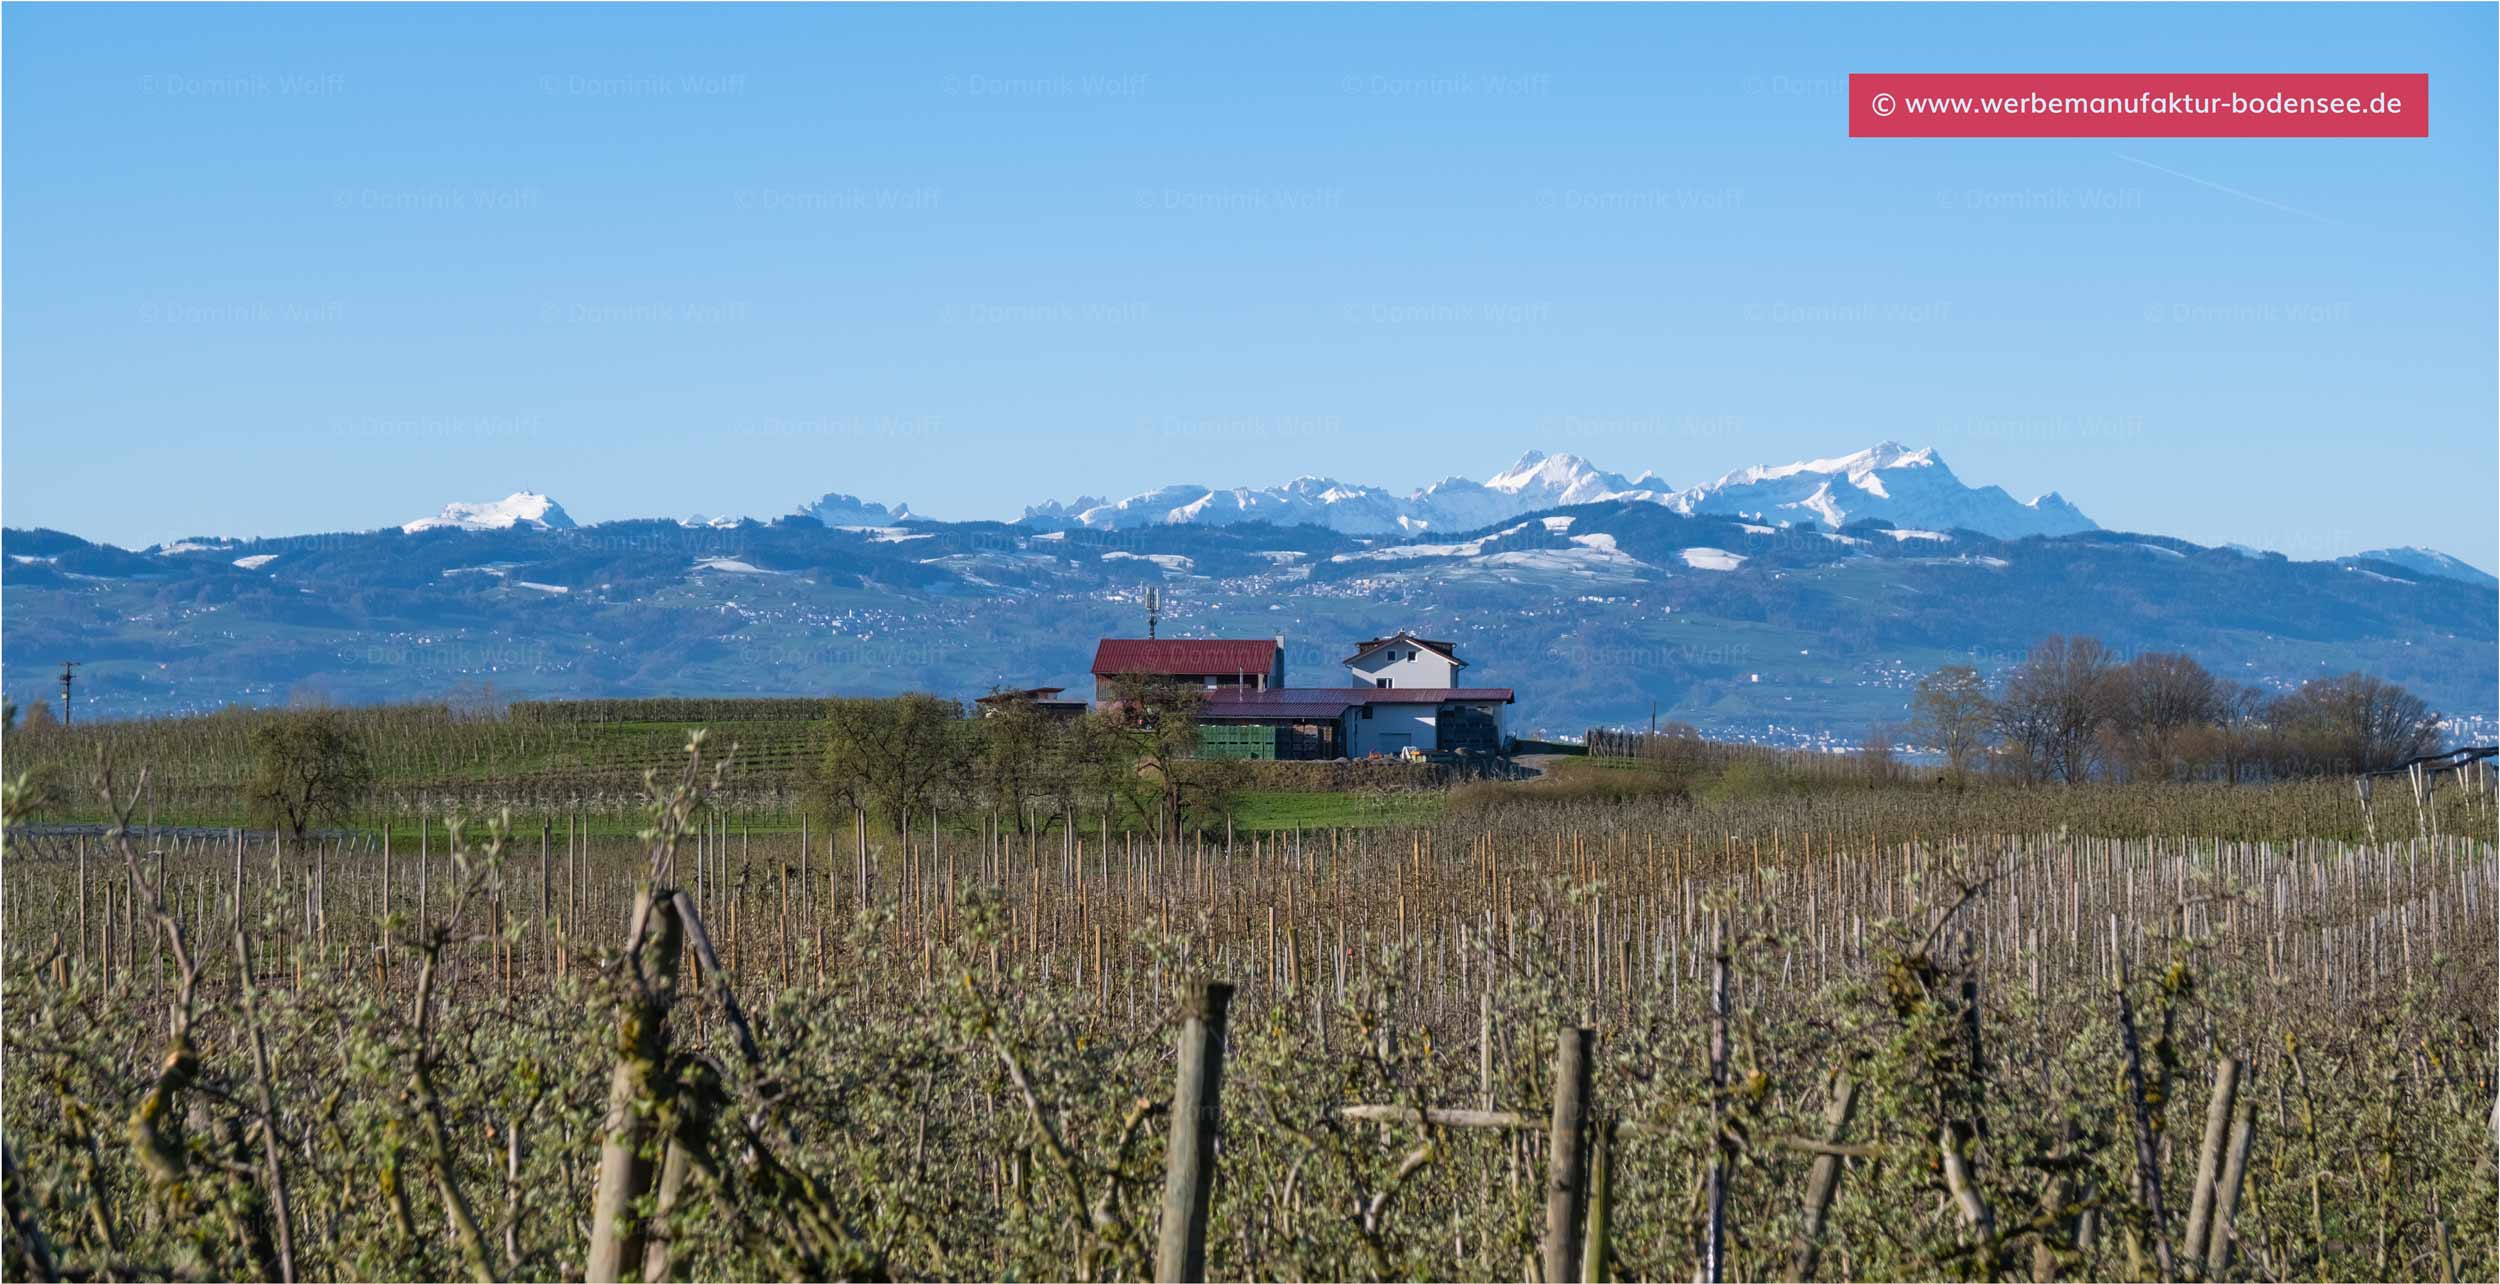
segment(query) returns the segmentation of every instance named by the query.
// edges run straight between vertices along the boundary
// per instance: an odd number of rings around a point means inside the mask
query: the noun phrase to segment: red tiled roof
[[[1260,675],[1272,672],[1279,648],[1274,638],[1252,640],[1179,638],[1175,639],[1104,639],[1099,642],[1091,671],[1096,678],[1131,673],[1183,676],[1218,674]]]

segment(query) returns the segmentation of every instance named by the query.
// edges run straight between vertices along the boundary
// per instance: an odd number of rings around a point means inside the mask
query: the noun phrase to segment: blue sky
[[[1531,446],[1686,485],[1746,464],[1841,453],[1886,438],[1937,446],[1967,481],[2063,492],[2104,524],[2318,556],[2411,542],[2496,564],[2495,17],[2492,6],[1552,7],[10,6],[5,12],[5,521],[122,542],[379,526],[529,486],[588,520],[698,512],[770,515],[837,489],[951,518],[1013,516],[1025,502],[1177,483],[1268,484],[1308,472],[1399,487],[1494,471]],[[1848,140],[1844,77],[1875,71],[2427,71],[2429,140]]]

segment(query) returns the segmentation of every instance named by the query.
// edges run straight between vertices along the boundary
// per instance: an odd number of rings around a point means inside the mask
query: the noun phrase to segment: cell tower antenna
[[[1145,602],[1147,613],[1148,635],[1149,640],[1156,639],[1160,608],[1159,589],[1150,586],[1146,589]]]
[[[70,724],[72,711],[71,704],[74,675],[73,671],[82,662],[68,661],[63,663],[60,678],[62,697],[62,709],[61,720],[64,725]]]

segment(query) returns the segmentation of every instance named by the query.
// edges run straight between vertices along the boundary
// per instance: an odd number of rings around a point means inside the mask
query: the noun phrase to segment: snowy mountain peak
[[[1397,534],[1476,529],[1543,509],[1612,501],[1657,503],[1687,514],[1743,515],[1749,520],[1837,527],[1873,517],[1916,529],[1969,529],[2003,537],[2096,530],[2094,522],[2053,492],[2025,504],[1995,486],[1969,487],[1956,478],[1935,450],[1887,440],[1843,456],[1736,470],[1714,481],[1678,491],[1654,471],[1629,479],[1573,454],[1527,450],[1513,464],[1482,482],[1454,476],[1404,495],[1321,476],[1304,476],[1275,487],[1218,489],[1195,485],[1171,485],[1116,501],[1090,498],[1028,506],[1021,521],[1030,527],[1124,529],[1153,525],[1258,522],[1317,525],[1353,534]]]
[[[519,526],[540,529],[573,529],[577,524],[557,502],[545,495],[529,491],[518,491],[501,500],[471,503],[451,502],[435,517],[420,519],[403,524],[400,530],[412,534],[436,529],[483,530],[505,530]]]
[[[2489,587],[2500,584],[2500,579],[2456,557],[2425,547],[2401,546],[2364,551],[2344,560],[2348,562],[2368,560],[2389,563],[2417,573]]]
[[[1534,495],[1551,497],[1548,502],[1558,504],[1592,502],[1601,497],[1630,488],[1631,483],[1619,475],[1598,468],[1574,454],[1549,455],[1532,449],[1521,456],[1517,464],[1484,482],[1485,489],[1509,495]]]
[[[829,492],[813,502],[802,504],[796,510],[799,515],[813,517],[828,526],[880,526],[894,524],[915,519],[907,504],[890,506],[839,492]]]
[[[1904,467],[1921,467],[1940,464],[1933,447],[1911,449],[1896,441],[1886,440],[1850,458],[1864,460],[1862,465],[1850,470]]]

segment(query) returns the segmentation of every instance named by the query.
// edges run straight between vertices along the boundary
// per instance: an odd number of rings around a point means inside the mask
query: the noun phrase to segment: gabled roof
[[[1353,664],[1378,649],[1394,644],[1407,644],[1430,650],[1458,667],[1465,667],[1469,663],[1456,656],[1453,642],[1421,638],[1406,632],[1401,631],[1390,636],[1372,639],[1359,644],[1356,653],[1340,663]]]
[[[1280,648],[1273,637],[1253,640],[1176,638],[1172,639],[1101,639],[1090,671],[1098,678],[1130,673],[1181,676],[1237,673],[1251,675],[1271,673]]]

